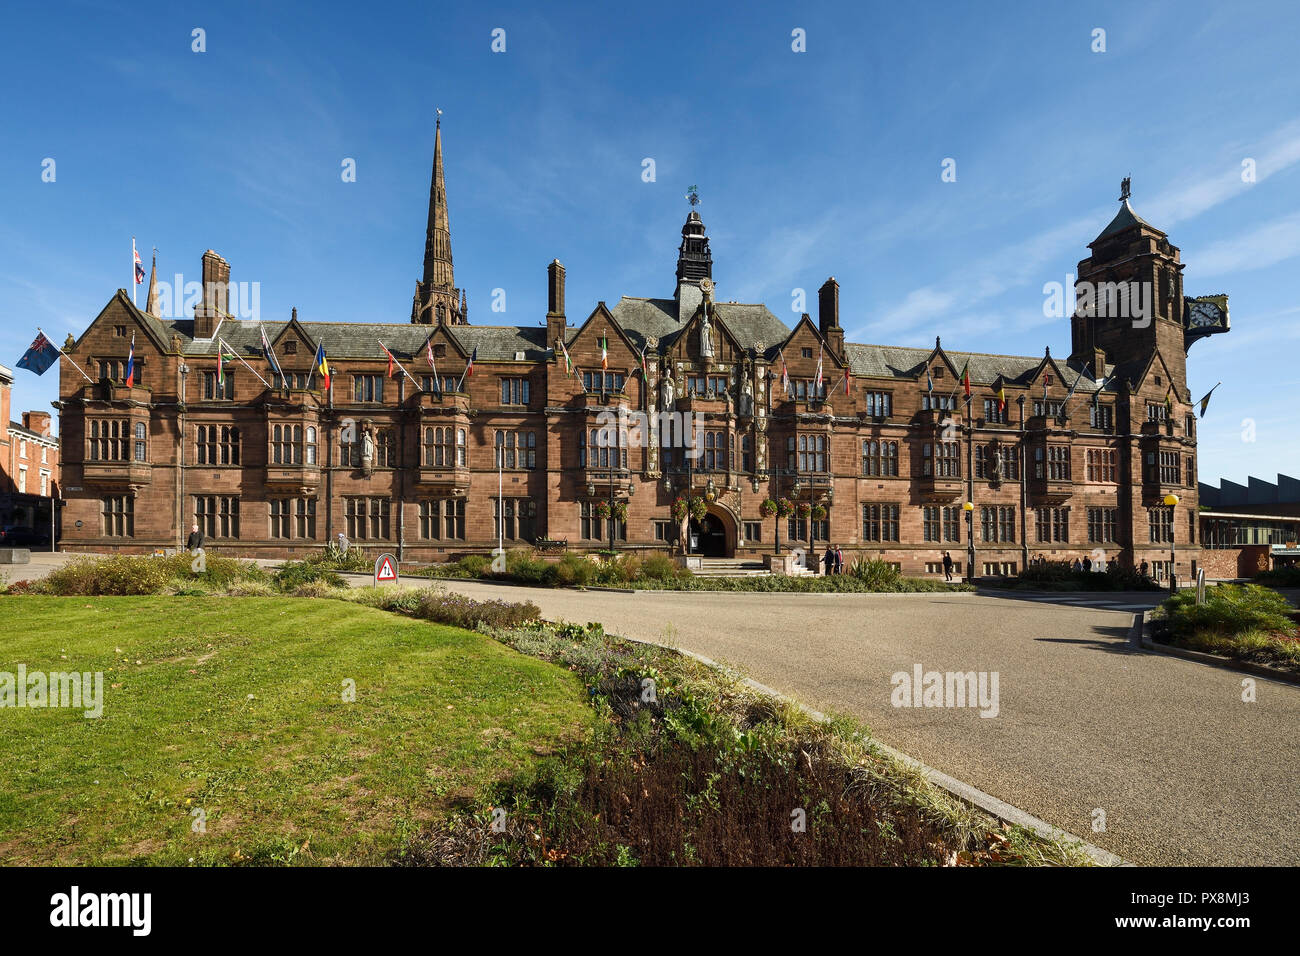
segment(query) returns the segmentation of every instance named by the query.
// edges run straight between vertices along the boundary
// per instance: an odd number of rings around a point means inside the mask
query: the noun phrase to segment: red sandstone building
[[[935,572],[946,549],[962,568],[973,545],[977,574],[1013,573],[1037,556],[1166,563],[1175,537],[1180,575],[1198,555],[1195,421],[1186,382],[1186,350],[1198,337],[1227,329],[1226,297],[1185,298],[1179,253],[1164,233],[1137,217],[1126,200],[1078,266],[1079,283],[1141,283],[1151,309],[1144,322],[1093,307],[1073,315],[1071,355],[1002,355],[845,342],[835,278],[818,291],[818,314],[788,326],[764,306],[718,299],[706,227],[693,209],[682,230],[673,295],[602,302],[569,324],[563,266],[549,264],[546,325],[471,325],[465,293],[455,286],[439,132],[436,138],[423,271],[408,323],[328,323],[294,316],[264,325],[284,375],[274,377],[260,348],[261,325],[228,314],[229,265],[212,250],[203,255],[204,300],[191,319],[165,320],[137,308],[120,289],[66,353],[99,380],[91,384],[64,362],[60,403],[66,499],[62,544],[68,549],[144,551],[179,544],[195,522],[220,551],[259,556],[299,556],[343,534],[354,543],[394,550],[405,560],[433,561],[464,553],[547,541],[586,551],[606,547],[612,530],[618,548],[674,550],[679,533],[672,502],[683,495],[706,499],[707,515],[692,526],[700,553],[723,556],[765,555],[781,545],[885,558],[909,573]],[[602,441],[601,415],[619,411],[686,416],[700,427],[692,457],[674,434],[613,429],[613,443]],[[268,387],[237,361],[217,380],[218,341],[225,342],[275,387]],[[334,376],[327,390],[312,368],[318,343],[326,348]],[[122,380],[131,334],[136,338],[137,382],[129,389]],[[761,513],[764,500],[789,500],[795,513],[779,520]],[[380,339],[407,371],[391,377]],[[972,383],[969,403],[959,377],[965,367]]]
[[[44,536],[46,547],[49,543],[52,503],[59,493],[60,459],[59,439],[51,433],[52,418],[49,412],[23,411],[19,422],[11,420],[13,373],[8,367],[0,365],[0,547],[19,539],[25,547],[36,537]]]

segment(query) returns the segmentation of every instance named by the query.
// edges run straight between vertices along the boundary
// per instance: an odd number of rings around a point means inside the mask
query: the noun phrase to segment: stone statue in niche
[[[372,425],[368,420],[363,423],[360,442],[361,450],[361,466],[364,474],[368,476],[373,472],[374,463],[375,445]]]
[[[740,414],[744,416],[752,416],[754,413],[754,395],[752,379],[746,375],[740,405]]]
[[[673,411],[675,406],[674,383],[671,373],[666,372],[663,377],[661,383],[662,406],[664,411]]]
[[[700,354],[703,359],[710,359],[713,357],[713,349],[710,325],[707,308],[706,308],[703,314],[700,327]]]

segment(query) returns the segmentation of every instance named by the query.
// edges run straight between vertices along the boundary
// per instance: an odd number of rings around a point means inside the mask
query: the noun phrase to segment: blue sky
[[[82,329],[129,276],[130,237],[159,252],[160,275],[198,279],[200,255],[211,246],[231,261],[233,281],[260,282],[262,316],[405,322],[421,267],[435,107],[441,107],[456,274],[477,324],[538,324],[545,313],[545,265],[556,256],[567,266],[570,321],[623,294],[670,296],[687,186],[699,184],[720,298],[764,302],[790,323],[792,290],[802,287],[815,314],[815,288],[835,274],[849,340],[959,349],[1022,354],[1069,353],[1069,320],[1043,316],[1044,282],[1064,282],[1115,210],[1120,178],[1132,175],[1134,208],[1182,249],[1187,293],[1229,292],[1234,331],[1193,347],[1188,374],[1194,398],[1222,380],[1200,432],[1202,479],[1300,474],[1300,445],[1293,433],[1300,306],[1289,282],[1300,262],[1300,11],[1293,3],[995,4],[730,3],[700,4],[203,4],[130,2],[33,6],[8,14],[0,47],[0,363],[12,366],[40,324],[56,341]],[[49,407],[57,383],[19,370],[14,407]],[[192,29],[205,29],[207,52],[192,53]],[[956,159],[957,181],[941,182],[943,159]],[[341,181],[343,159],[356,160],[357,182]],[[489,310],[495,288],[506,290],[504,315]],[[1242,183],[1242,160],[1255,159],[1256,183]],[[56,182],[41,182],[43,159],[56,160]],[[806,53],[791,50],[793,29],[806,30]],[[1106,30],[1106,52],[1091,51],[1095,28]],[[496,27],[505,29],[505,53],[490,50]],[[655,159],[656,182],[642,181],[644,158]]]

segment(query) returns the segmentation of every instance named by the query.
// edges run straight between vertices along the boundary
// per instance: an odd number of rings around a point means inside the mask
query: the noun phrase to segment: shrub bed
[[[1240,585],[1222,584],[1207,589],[1205,604],[1197,606],[1193,591],[1183,591],[1166,600],[1153,619],[1153,633],[1157,640],[1177,646],[1229,656],[1235,659],[1300,671],[1300,634],[1297,629],[1296,610],[1277,592],[1254,584]]]
[[[627,587],[655,590],[767,592],[916,592],[969,591],[975,588],[965,584],[905,577],[887,561],[858,560],[845,575],[813,576],[772,575],[728,578],[699,577],[681,568],[668,556],[657,552],[643,557],[630,553],[607,556],[598,562],[577,554],[567,554],[557,562],[549,562],[523,549],[507,553],[505,573],[492,572],[490,559],[480,555],[467,556],[454,563],[422,569],[412,574],[434,578],[461,579],[475,578],[549,587],[581,587],[588,586]]]
[[[816,723],[797,709],[744,687],[735,677],[674,652],[610,638],[599,625],[539,624],[488,632],[514,649],[564,666],[579,675],[603,720],[593,738],[543,760],[536,769],[497,787],[451,825],[416,832],[392,859],[399,865],[980,865],[1090,862],[1076,845],[1049,843],[1023,830],[1000,824],[932,787],[920,774],[875,750],[861,728],[849,721]]]
[[[1108,563],[1103,572],[1075,570],[1069,561],[1049,561],[1028,566],[1015,577],[988,580],[981,583],[994,588],[1057,591],[1160,591],[1166,589],[1137,570],[1114,561]]]
[[[268,575],[254,563],[212,555],[204,555],[204,571],[194,571],[194,557],[186,552],[167,557],[135,556],[78,557],[52,572],[41,581],[17,582],[8,589],[12,593],[34,593],[65,596],[115,595],[120,596],[159,594],[176,592],[195,593],[226,592],[238,586],[266,584]]]

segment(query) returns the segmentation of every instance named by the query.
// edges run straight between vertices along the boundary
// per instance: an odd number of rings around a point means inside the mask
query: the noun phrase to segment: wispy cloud
[[[970,308],[1009,291],[1041,282],[1045,264],[1060,260],[1107,217],[1107,211],[1101,209],[1064,225],[1038,232],[1027,239],[1004,246],[976,260],[947,279],[910,290],[897,303],[885,307],[869,329],[876,338],[904,329],[912,329],[943,317],[946,323],[953,308]],[[1240,195],[1277,174],[1300,163],[1300,122],[1291,122],[1274,131],[1263,143],[1220,151],[1217,169],[1202,168],[1193,177],[1167,188],[1143,202],[1143,215],[1163,228],[1185,221]],[[1257,268],[1300,254],[1300,215],[1277,220],[1243,239],[1220,243],[1198,256],[1198,273],[1210,274],[1242,268],[1246,262]],[[1242,182],[1240,166],[1223,164],[1223,157],[1232,153],[1256,159],[1256,182],[1252,187]],[[1026,302],[1041,297],[1041,288],[1030,288]],[[863,330],[849,330],[850,339]]]

